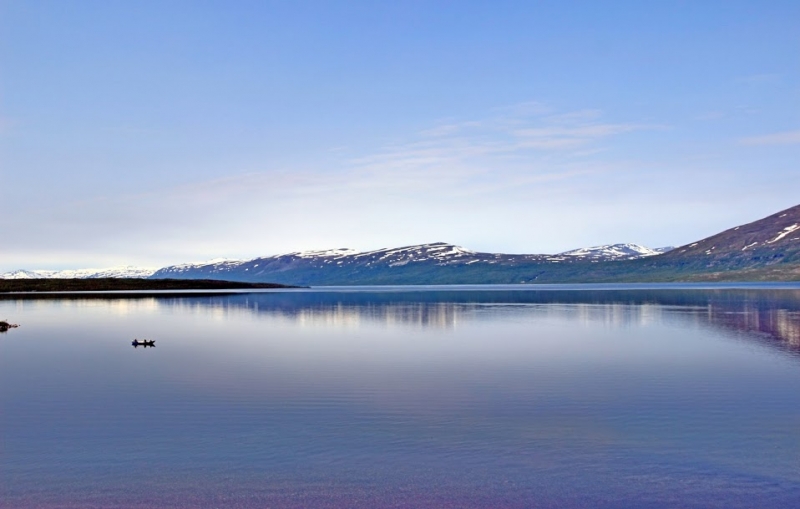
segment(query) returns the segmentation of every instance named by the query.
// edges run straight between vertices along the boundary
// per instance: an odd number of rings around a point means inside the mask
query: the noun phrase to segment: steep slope
[[[735,227],[694,243],[679,247],[659,258],[659,263],[673,264],[692,267],[699,270],[735,270],[761,268],[777,264],[785,264],[800,263],[800,204],[754,222]]]

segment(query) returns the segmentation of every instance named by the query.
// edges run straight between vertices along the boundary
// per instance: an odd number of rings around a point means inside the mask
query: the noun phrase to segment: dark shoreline
[[[126,292],[167,291],[216,290],[278,289],[301,288],[296,286],[268,283],[256,283],[238,282],[204,279],[152,279],[130,278],[98,278],[96,279],[16,279],[0,280],[0,294],[10,294],[50,292],[68,293],[75,292]]]

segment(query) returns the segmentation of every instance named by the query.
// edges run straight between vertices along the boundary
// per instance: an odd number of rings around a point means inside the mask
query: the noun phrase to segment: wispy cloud
[[[602,115],[602,110],[596,109],[584,109],[565,113],[555,114],[544,117],[544,120],[556,124],[573,124],[577,122],[590,122],[599,119]]]
[[[505,116],[521,117],[540,116],[552,113],[554,111],[552,107],[540,101],[528,101],[494,108],[493,112],[498,115]]]
[[[451,192],[470,193],[471,186],[482,192],[528,186],[574,178],[594,172],[610,170],[595,159],[610,146],[610,139],[629,133],[664,128],[664,126],[631,122],[607,122],[601,110],[593,109],[559,112],[541,103],[530,102],[494,110],[484,118],[446,121],[420,132],[406,140],[344,162],[342,175],[360,186],[388,186],[405,189],[446,188]]]
[[[539,127],[517,130],[513,133],[519,140],[518,148],[533,148],[550,149],[569,148],[588,144],[599,139],[639,130],[652,129],[657,126],[630,124],[594,123],[565,126],[555,126]]]
[[[753,146],[772,145],[787,145],[800,144],[800,130],[794,130],[763,135],[743,138],[740,140],[740,144]]]
[[[758,73],[760,74],[755,74],[739,77],[737,81],[750,84],[762,84],[777,83],[781,81],[781,75],[777,73]]]
[[[725,117],[725,113],[721,111],[707,111],[696,116],[695,119],[702,121],[709,121],[718,120]]]

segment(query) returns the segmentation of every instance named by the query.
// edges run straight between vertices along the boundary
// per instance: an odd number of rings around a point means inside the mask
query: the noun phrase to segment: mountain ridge
[[[677,281],[779,281],[800,280],[800,204],[744,225],[737,226],[695,242],[674,248],[651,249],[634,244],[614,244],[577,249],[555,254],[510,254],[477,252],[455,245],[442,242],[360,252],[345,248],[290,253],[244,260],[222,260],[166,266],[148,275],[155,279],[210,279],[249,282],[267,282],[291,285],[354,285],[564,283],[660,282]],[[18,271],[19,278],[29,274]]]
[[[198,265],[186,264],[162,268],[151,276],[155,278],[185,278],[206,277],[248,281],[259,281],[272,280],[284,283],[295,280],[304,285],[323,284],[413,284],[418,281],[430,281],[430,270],[447,268],[472,271],[472,267],[502,266],[517,267],[534,264],[594,262],[638,258],[658,254],[658,251],[632,244],[616,244],[583,249],[553,255],[545,254],[510,254],[477,252],[450,243],[438,242],[360,252],[344,248],[321,251],[296,252],[236,262],[227,262]]]
[[[413,261],[423,261],[429,258],[414,258],[410,256],[413,252],[423,252],[444,263],[468,255],[481,255],[487,259],[493,257],[523,257],[520,259],[548,259],[560,261],[562,257],[567,256],[575,259],[590,259],[598,261],[606,261],[614,259],[630,259],[658,254],[669,248],[659,248],[653,249],[635,244],[613,244],[576,249],[552,255],[536,254],[509,255],[497,253],[480,253],[458,246],[442,242],[428,244],[380,249],[362,252],[348,248],[308,251],[299,251],[244,260],[230,259],[215,259],[203,262],[192,262],[167,266],[160,268],[149,268],[128,266],[97,269],[29,270],[21,269],[0,274],[0,279],[71,279],[168,277],[165,271],[175,273],[202,268],[215,272],[223,272],[244,263],[260,260],[291,258],[310,260],[331,260],[338,261],[350,256],[360,259],[364,259],[377,256],[399,256],[395,267]]]

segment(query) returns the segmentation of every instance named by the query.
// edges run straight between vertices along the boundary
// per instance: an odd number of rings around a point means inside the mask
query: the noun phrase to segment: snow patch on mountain
[[[605,261],[610,260],[623,260],[640,258],[658,255],[663,253],[672,249],[671,247],[654,249],[639,245],[626,243],[627,244],[617,244],[597,246],[577,249],[559,253],[560,256],[564,256],[577,257],[589,260],[601,259]]]
[[[800,224],[794,224],[787,227],[780,231],[775,238],[766,242],[767,244],[771,244],[777,242],[788,235],[797,230],[800,229]]]
[[[285,255],[277,255],[270,258],[274,258],[284,256],[295,256],[299,258],[321,258],[319,257],[327,258],[336,258],[356,254],[359,252],[355,249],[343,248],[337,248],[335,249],[312,251],[295,252]]]
[[[216,258],[211,260],[174,265],[154,270],[151,275],[165,270],[166,269],[173,273],[181,273],[199,269],[212,273],[219,272],[223,272],[232,268],[236,268],[247,261],[242,260],[223,258]]]
[[[391,261],[395,264],[399,264],[399,262],[419,262],[431,260],[444,261],[475,255],[474,251],[468,250],[462,247],[445,243],[434,243],[409,246],[398,248],[388,248],[365,252],[356,253],[352,256],[357,259],[373,259],[383,261]]]

